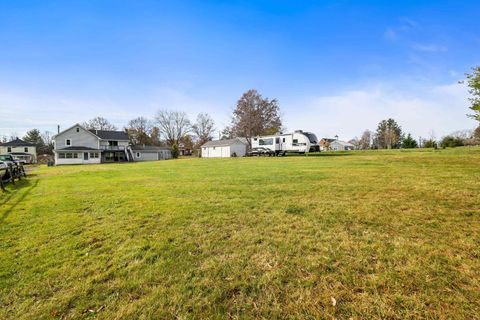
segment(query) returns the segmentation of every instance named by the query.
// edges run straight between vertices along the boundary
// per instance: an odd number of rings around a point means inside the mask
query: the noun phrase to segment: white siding
[[[24,146],[14,147],[0,146],[0,154],[14,153],[18,152],[19,153],[25,153],[32,154],[34,158],[33,160],[36,161],[37,155],[36,148],[35,146],[31,146],[25,147]],[[8,147],[12,149],[9,151]],[[27,148],[27,151],[24,149]]]
[[[55,149],[62,149],[70,146],[66,145],[68,138],[71,142],[71,146],[81,146],[95,149],[99,149],[99,139],[95,135],[79,126],[75,126],[55,136]],[[78,129],[79,132],[77,132],[77,127]]]
[[[99,154],[99,158],[90,158],[90,153],[88,159],[89,160],[84,160],[84,153],[82,152],[76,151],[78,152],[68,152],[73,154],[77,154],[77,158],[59,158],[58,154],[59,153],[55,152],[55,164],[57,165],[78,164],[96,164],[101,162],[100,153]]]
[[[223,157],[231,157],[235,152],[237,157],[241,157],[245,156],[246,152],[246,145],[245,145],[241,143],[234,143],[233,145],[227,146],[205,147],[202,148],[202,157],[208,158]]]

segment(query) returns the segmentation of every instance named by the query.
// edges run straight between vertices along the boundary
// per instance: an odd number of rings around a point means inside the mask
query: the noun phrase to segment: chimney
[[[61,133],[60,132],[60,125],[57,125],[57,134]]]

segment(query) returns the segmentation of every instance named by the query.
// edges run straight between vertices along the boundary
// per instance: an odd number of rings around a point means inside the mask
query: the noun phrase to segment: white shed
[[[222,140],[210,141],[201,146],[201,156],[206,158],[219,157],[242,157],[246,155],[248,143],[245,138],[236,138],[232,139],[228,139]]]

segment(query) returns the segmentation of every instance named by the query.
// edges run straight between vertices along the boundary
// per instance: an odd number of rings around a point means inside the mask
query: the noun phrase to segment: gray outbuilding
[[[133,154],[133,161],[145,161],[166,160],[172,158],[172,152],[170,148],[166,147],[151,146],[143,145],[132,145],[130,148]]]

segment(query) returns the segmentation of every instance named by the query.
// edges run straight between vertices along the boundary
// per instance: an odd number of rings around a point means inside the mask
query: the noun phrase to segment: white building
[[[37,155],[36,146],[30,143],[24,141],[18,138],[12,141],[0,144],[0,154],[10,154],[16,160],[20,160],[26,163],[35,163],[37,159]]]
[[[248,143],[245,138],[233,138],[235,139],[218,140],[214,141],[210,141],[201,146],[201,156],[206,158],[223,157],[242,157],[246,155]]]
[[[337,140],[333,140],[335,141],[330,142],[329,147],[330,150],[339,151],[355,150],[355,146],[352,144],[348,142]]]

